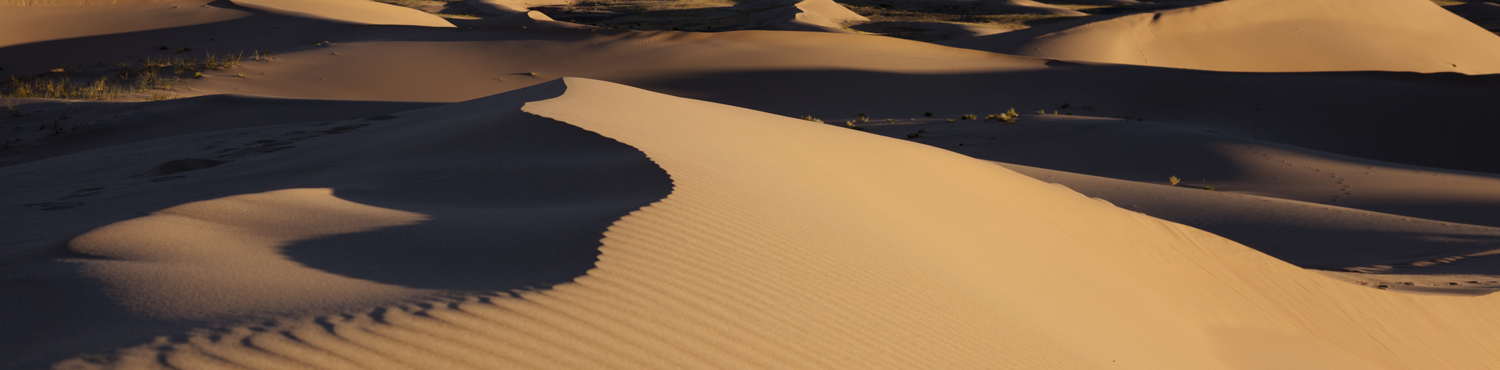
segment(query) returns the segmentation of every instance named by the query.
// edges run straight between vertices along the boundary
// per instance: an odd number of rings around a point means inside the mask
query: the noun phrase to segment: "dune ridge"
[[[353,0],[231,0],[234,4],[248,8],[279,14],[342,22],[377,25],[402,25],[451,28],[455,26],[443,18],[414,9],[371,1]]]
[[[569,78],[520,91],[567,88],[555,98],[530,100],[522,111],[581,127],[638,148],[670,175],[675,187],[667,198],[621,218],[606,230],[598,263],[586,275],[552,289],[425,301],[342,314],[201,331],[119,351],[114,365],[271,368],[525,367],[530,368],[859,367],[1212,369],[1374,367],[1398,369],[1481,368],[1500,359],[1483,345],[1494,341],[1500,321],[1486,314],[1496,297],[1415,296],[1358,287],[1308,272],[1211,234],[1131,212],[978,160],[928,147],[721,105],[686,100],[604,82]]]
[[[1190,7],[1116,17],[1062,28],[1052,27],[950,41],[948,45],[1021,55],[1084,61],[1223,71],[1266,72],[1345,71],[1369,70],[1482,74],[1500,73],[1500,38],[1426,0],[1229,0]]]

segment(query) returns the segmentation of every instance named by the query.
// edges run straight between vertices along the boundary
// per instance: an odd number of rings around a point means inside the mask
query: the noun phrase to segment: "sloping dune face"
[[[1194,7],[1125,16],[1041,34],[1034,32],[997,35],[955,42],[956,46],[1023,55],[1074,60],[1225,71],[1267,72],[1372,70],[1480,74],[1500,73],[1500,38],[1426,0],[1231,0]]]
[[[528,102],[521,110],[589,130],[637,148],[672,176],[672,194],[613,223],[605,234],[598,264],[585,275],[553,289],[415,303],[163,337],[155,343],[123,350],[111,357],[121,367],[242,368],[904,368],[1184,369],[1483,368],[1500,362],[1489,346],[1500,338],[1500,319],[1491,315],[1495,297],[1416,296],[1357,287],[1307,272],[1211,234],[1125,210],[984,162],[935,148],[738,108],[678,98],[605,82],[570,78],[511,93],[567,87],[560,96]],[[372,213],[391,223],[411,222],[405,213]],[[443,122],[420,111],[402,114],[407,119]],[[498,113],[465,103],[474,118]]]
[[[0,183],[12,191],[3,206],[35,211],[0,214],[0,234],[7,235],[7,248],[25,247],[28,240],[51,244],[54,253],[31,259],[7,259],[0,277],[1,318],[0,368],[37,368],[60,359],[140,341],[198,325],[360,310],[454,294],[488,294],[516,289],[539,289],[571,281],[595,266],[603,231],[620,217],[667,196],[673,187],[667,174],[637,149],[570,125],[520,112],[521,103],[558,95],[562,90],[544,88],[420,112],[420,119],[387,115],[357,120],[257,127],[179,136],[110,147],[104,161],[89,152],[5,167]],[[77,203],[45,205],[55,213],[23,205],[19,199],[45,199],[80,188],[88,189],[65,198]],[[65,241],[46,241],[70,228],[92,224],[100,226]],[[110,204],[141,211],[113,215],[97,206]]]
[[[370,1],[358,0],[231,0],[234,4],[254,9],[295,16],[361,24],[386,25],[405,25],[435,27],[455,27],[442,18],[418,10]]]

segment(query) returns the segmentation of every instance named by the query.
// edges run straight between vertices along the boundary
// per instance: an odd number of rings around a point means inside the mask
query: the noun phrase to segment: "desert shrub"
[[[999,122],[1010,123],[1014,122],[1019,115],[1016,113],[1014,108],[1010,108],[1008,111],[998,114],[993,114],[986,116],[985,121],[989,121],[994,120]]]
[[[1175,176],[1171,176],[1169,179],[1169,183],[1173,186],[1177,185],[1181,182],[1180,178],[1179,178]]]
[[[847,128],[853,129],[858,131],[862,131],[865,129],[864,128],[860,126],[855,124],[854,121],[846,121],[845,126]]]
[[[973,120],[978,118],[978,116],[977,115],[969,114],[965,114],[967,115],[963,115],[959,118],[962,120]]]
[[[1204,186],[1203,189],[1205,190],[1212,191],[1216,191],[1216,189],[1212,186]]]
[[[111,67],[100,63],[107,68],[86,74],[58,69],[43,75],[25,78],[17,77],[0,84],[0,97],[14,97],[87,100],[113,100],[138,94],[150,93],[148,99],[159,100],[173,97],[177,94],[157,94],[155,90],[172,90],[183,80],[182,75],[200,79],[205,71],[218,70],[238,66],[244,58],[241,53],[233,54],[219,54],[205,53],[202,58],[175,57],[143,58],[134,63],[118,63]],[[270,52],[256,51],[256,60],[269,60]]]
[[[819,123],[823,123],[824,121],[822,120],[809,115],[801,117],[801,118],[808,121]]]

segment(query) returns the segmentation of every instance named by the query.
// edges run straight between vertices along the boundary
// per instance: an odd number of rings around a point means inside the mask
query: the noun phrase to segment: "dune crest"
[[[1053,27],[954,41],[950,45],[1004,53],[1072,60],[1224,71],[1276,72],[1377,70],[1381,71],[1452,72],[1471,74],[1500,73],[1500,38],[1426,0],[1229,0],[1192,7],[1123,16],[1060,29]]]
[[[840,33],[852,33],[843,26],[850,23],[870,21],[865,17],[857,14],[841,5],[830,0],[763,0],[739,4],[735,6],[750,9],[771,8],[751,15],[749,20],[763,29],[801,31],[818,31]]]
[[[280,14],[350,23],[380,25],[404,25],[434,27],[455,27],[451,23],[437,16],[414,9],[365,0],[231,0],[234,4],[254,9]]]
[[[308,364],[328,368],[443,367],[448,368],[752,368],[853,367],[1213,369],[1291,368],[1480,368],[1500,360],[1487,346],[1500,337],[1500,320],[1488,314],[1497,297],[1417,296],[1358,287],[1308,272],[1214,235],[1118,208],[985,162],[931,147],[733,107],[678,98],[599,81],[568,78],[512,93],[567,87],[560,96],[526,102],[522,111],[578,126],[638,148],[670,174],[676,187],[666,199],[619,218],[606,232],[597,266],[576,280],[549,290],[483,295],[382,307],[339,315],[290,319],[195,333],[117,352],[117,365],[270,368]],[[412,111],[404,116],[439,123],[442,118]],[[471,118],[489,115],[466,103]]]

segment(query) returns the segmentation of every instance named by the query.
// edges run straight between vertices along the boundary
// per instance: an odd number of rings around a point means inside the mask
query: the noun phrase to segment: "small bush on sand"
[[[1181,181],[1179,177],[1174,176],[1170,176],[1169,181],[1170,185],[1174,186],[1178,185]]]
[[[924,112],[923,116],[925,117],[929,117],[933,116],[933,113],[929,111],[925,112]]]
[[[846,121],[845,126],[847,128],[853,129],[858,131],[862,131],[865,129],[864,128],[855,124],[854,121]]]
[[[184,80],[180,76],[203,77],[203,71],[218,70],[238,66],[244,58],[241,54],[217,54],[207,53],[201,58],[177,57],[145,58],[133,63],[119,63],[111,67],[100,63],[105,67],[88,72],[72,71],[58,69],[42,75],[24,78],[12,77],[10,81],[0,82],[0,97],[94,100],[113,100],[130,96],[155,100],[165,97],[175,97],[175,94],[156,94],[155,90],[171,90]],[[269,52],[256,52],[261,55],[269,55]],[[149,94],[145,96],[135,96],[138,94]]]
[[[999,114],[993,114],[986,116],[985,121],[993,120],[1006,123],[1013,123],[1018,116],[1013,107],[1006,112]]]
[[[1203,189],[1205,190],[1212,191],[1216,191],[1216,189],[1214,187],[1210,186],[1204,186]]]
[[[823,123],[824,121],[822,120],[809,115],[801,117],[801,118],[810,122]]]
[[[963,115],[959,118],[962,120],[971,120],[978,119],[978,115],[969,114],[965,114],[967,115]]]

